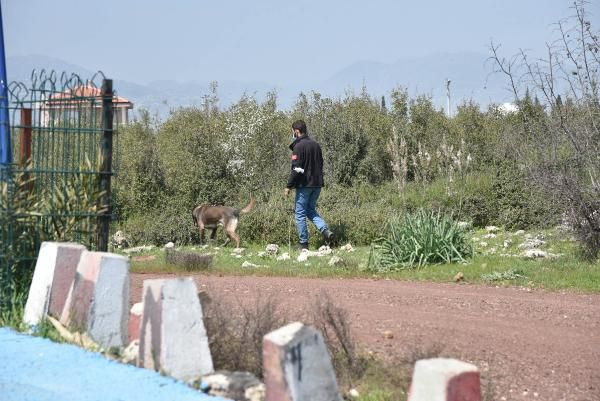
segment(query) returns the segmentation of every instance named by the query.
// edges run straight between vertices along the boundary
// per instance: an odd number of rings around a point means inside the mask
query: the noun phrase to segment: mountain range
[[[488,55],[476,53],[445,53],[416,58],[403,58],[393,63],[384,63],[372,61],[360,61],[343,68],[325,80],[285,86],[264,82],[219,81],[217,93],[221,107],[226,107],[237,101],[244,94],[256,96],[260,101],[268,91],[277,90],[279,109],[291,108],[300,92],[308,93],[315,91],[327,96],[342,97],[347,93],[360,93],[363,87],[374,97],[388,96],[391,90],[398,87],[406,88],[411,96],[423,94],[431,97],[436,107],[446,109],[446,80],[451,79],[450,87],[452,107],[469,99],[485,107],[489,104],[510,101],[510,95],[506,88],[506,83],[500,75],[492,73],[493,67]],[[119,79],[108,71],[104,71],[106,76],[113,79],[113,86],[119,95],[132,101],[136,110],[145,109],[162,118],[168,115],[170,110],[183,106],[201,105],[205,96],[210,93],[210,82],[182,82],[163,80],[142,84]],[[78,65],[59,59],[41,55],[7,57],[8,81],[18,81],[28,84],[33,70],[40,70],[75,73],[85,80],[93,76],[94,72]]]

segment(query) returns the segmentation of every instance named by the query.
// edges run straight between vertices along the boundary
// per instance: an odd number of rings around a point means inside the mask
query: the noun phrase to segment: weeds
[[[444,215],[439,212],[427,212],[422,209],[415,213],[406,215],[403,219],[396,218],[389,223],[386,229],[386,235],[373,243],[372,248],[370,262],[378,271],[384,271],[419,268],[429,264],[436,264],[462,262],[473,255],[473,249],[464,229],[460,228],[457,223],[450,216]]]
[[[489,274],[485,274],[481,275],[481,280],[488,282],[498,281],[511,280],[521,279],[528,278],[524,274],[523,270],[519,269],[512,269],[502,272],[497,272],[495,271]]]
[[[205,302],[206,306],[204,321],[206,326],[213,362],[217,369],[223,369],[233,371],[248,371],[262,379],[262,347],[263,337],[270,332],[284,325],[284,319],[279,308],[279,304],[274,296],[264,297],[258,297],[256,302],[251,305],[245,305],[241,299],[236,306],[222,300]]]

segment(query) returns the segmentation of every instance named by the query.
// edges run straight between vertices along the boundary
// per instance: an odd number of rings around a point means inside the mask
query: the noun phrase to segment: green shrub
[[[473,255],[473,248],[465,233],[451,217],[438,212],[427,212],[422,209],[413,214],[408,214],[401,218],[396,217],[386,226],[386,235],[373,243],[370,262],[376,269],[385,271],[419,267],[431,264],[461,262]]]

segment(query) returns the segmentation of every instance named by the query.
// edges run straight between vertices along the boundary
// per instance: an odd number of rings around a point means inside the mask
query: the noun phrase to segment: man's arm
[[[295,187],[298,181],[304,172],[304,162],[303,158],[304,158],[303,152],[298,152],[294,150],[291,157],[292,161],[291,168],[291,172],[287,183],[286,188],[290,189]]]

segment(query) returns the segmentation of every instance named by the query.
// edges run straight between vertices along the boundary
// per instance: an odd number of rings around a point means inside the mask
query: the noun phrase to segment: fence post
[[[100,212],[98,218],[97,246],[98,251],[106,252],[108,249],[108,242],[110,222],[112,210],[111,205],[111,183],[112,167],[113,133],[113,84],[111,79],[104,79],[102,85],[101,93],[102,99],[102,123],[103,135],[101,145],[100,190],[102,194],[99,200],[98,204]]]
[[[21,121],[20,141],[19,152],[19,162],[21,167],[25,167],[29,160],[31,156],[31,144],[32,122],[32,108],[21,108],[21,113],[20,117]]]

